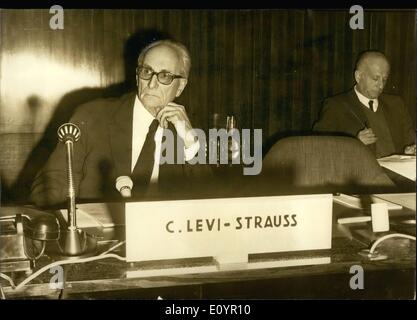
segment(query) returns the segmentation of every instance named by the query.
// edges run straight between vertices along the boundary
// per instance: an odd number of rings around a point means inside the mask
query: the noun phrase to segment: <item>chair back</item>
[[[366,193],[389,192],[394,190],[395,186],[385,173],[370,150],[358,140],[354,138],[341,136],[295,136],[281,139],[271,148],[263,159],[262,180],[270,187],[285,190],[294,189],[298,191],[315,192],[325,192]]]

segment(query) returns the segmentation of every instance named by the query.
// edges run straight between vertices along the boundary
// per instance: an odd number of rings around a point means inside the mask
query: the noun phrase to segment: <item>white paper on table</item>
[[[416,193],[394,193],[392,194],[377,194],[373,196],[384,200],[385,200],[410,209],[414,211],[416,211]]]
[[[416,181],[416,156],[408,155],[394,155],[378,159],[377,160],[380,165],[405,177],[414,181]]]
[[[359,195],[353,195],[341,194],[333,197],[334,202],[341,204],[346,207],[349,207],[357,209],[364,209],[362,201]],[[402,203],[397,203],[388,199],[382,198],[377,195],[370,195],[373,204],[374,203],[386,203],[388,207],[388,210],[399,210],[403,208],[401,204]]]
[[[102,227],[102,224],[96,219],[92,216],[90,215],[86,212],[78,208],[77,209],[76,222],[78,227],[81,228],[98,228]],[[68,214],[66,209],[61,209],[60,212],[67,223],[68,221]]]
[[[100,227],[104,228],[113,227],[116,225],[125,225],[124,212],[124,203],[88,203],[86,204],[77,204],[77,226],[81,228]],[[61,213],[67,222],[67,209],[62,209]]]

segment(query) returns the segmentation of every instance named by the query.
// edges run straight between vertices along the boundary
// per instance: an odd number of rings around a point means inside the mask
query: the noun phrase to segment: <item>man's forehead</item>
[[[379,57],[371,57],[367,59],[366,64],[369,69],[374,70],[380,70],[389,71],[390,67],[390,66],[388,62],[385,58]]]
[[[155,71],[159,71],[166,70],[177,74],[179,67],[180,63],[179,62],[179,58],[177,52],[173,49],[165,45],[160,45],[150,49],[145,55],[143,63],[151,67]]]

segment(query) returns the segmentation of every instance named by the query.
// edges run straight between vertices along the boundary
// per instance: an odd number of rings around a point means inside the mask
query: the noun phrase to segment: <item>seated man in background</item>
[[[73,167],[76,197],[82,199],[121,199],[121,195],[115,186],[118,177],[129,177],[133,184],[132,193],[135,198],[142,198],[152,190],[174,193],[190,187],[193,178],[210,175],[210,168],[196,165],[192,166],[186,162],[195,156],[200,148],[184,106],[172,102],[175,98],[180,96],[187,84],[191,61],[188,51],[182,44],[169,40],[162,40],[150,44],[140,53],[136,72],[137,92],[128,93],[120,98],[101,99],[79,106],[69,122],[76,124],[81,130],[80,140],[74,144],[74,154]],[[31,199],[37,206],[47,206],[65,202],[67,195],[66,158],[65,146],[60,142],[43,169],[38,173],[32,186]],[[175,164],[160,164],[162,139],[167,128],[172,131],[175,144],[179,135],[185,157],[179,162],[175,154]],[[177,150],[176,144],[173,150]]]
[[[366,51],[359,56],[354,73],[356,84],[353,89],[345,93],[326,99],[318,121],[314,124],[313,131],[341,134],[340,133],[356,137],[373,151],[377,158],[383,157],[394,154],[416,154],[415,133],[411,120],[401,97],[382,93],[390,72],[390,65],[384,54],[377,51]]]

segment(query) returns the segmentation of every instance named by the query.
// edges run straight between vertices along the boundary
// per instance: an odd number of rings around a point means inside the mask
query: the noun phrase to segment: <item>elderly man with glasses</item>
[[[187,84],[191,61],[188,51],[182,44],[169,40],[162,40],[150,44],[139,54],[136,72],[137,91],[118,98],[96,100],[78,107],[70,121],[79,127],[81,132],[80,140],[74,144],[74,157],[73,166],[76,194],[77,198],[86,200],[109,199],[118,199],[131,193],[134,197],[142,199],[155,192],[166,194],[191,187],[190,181],[201,172],[200,177],[210,173],[206,166],[203,170],[197,165],[191,166],[186,162],[197,154],[200,146],[184,107],[172,101],[180,96]],[[65,202],[67,196],[66,165],[65,145],[59,144],[42,170],[38,173],[32,186],[31,198],[38,206],[47,206]],[[183,149],[183,153],[174,154],[174,163],[160,163],[161,155],[169,148],[163,148],[168,129],[176,139],[171,140],[175,145],[171,150]],[[122,192],[124,188],[130,189],[128,194]]]

